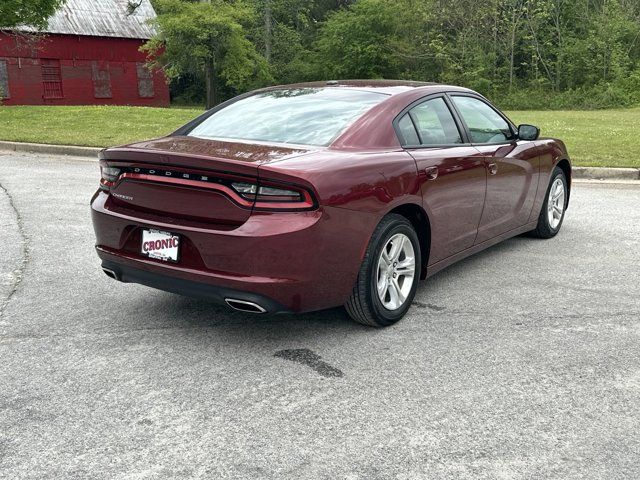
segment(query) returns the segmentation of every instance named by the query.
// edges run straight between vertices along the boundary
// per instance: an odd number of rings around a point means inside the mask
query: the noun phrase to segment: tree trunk
[[[509,67],[509,91],[511,91],[514,83],[514,69],[516,41],[516,36],[522,14],[522,3],[519,1],[513,5],[513,12],[510,36],[510,44]]]
[[[556,37],[557,50],[555,72],[555,90],[559,92],[562,86],[562,79],[564,56],[563,30],[562,27],[562,15],[561,6],[559,3],[555,5],[554,14],[554,23],[556,31]]]
[[[265,59],[269,64],[271,60],[272,40],[272,21],[271,0],[265,0],[265,13],[264,17],[265,23]]]
[[[510,43],[510,48],[509,71],[509,91],[511,91],[513,86],[514,74],[514,67],[515,45],[516,28],[514,24],[512,27]]]
[[[217,100],[216,95],[216,76],[215,63],[213,59],[208,59],[205,63],[206,91],[206,110],[213,108],[216,104]]]
[[[206,110],[213,108],[216,104],[216,79],[215,62],[213,58],[208,58],[205,62],[205,72],[206,94]],[[206,3],[211,4],[211,0],[200,0],[201,3]]]

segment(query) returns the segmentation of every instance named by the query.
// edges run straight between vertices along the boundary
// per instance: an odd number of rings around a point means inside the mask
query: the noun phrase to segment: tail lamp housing
[[[100,188],[108,191],[112,187],[113,187],[119,178],[122,172],[119,168],[108,166],[104,164],[100,165],[101,173]]]
[[[296,185],[271,183],[267,181],[258,180],[258,183],[242,182],[232,182],[231,186],[242,198],[254,202],[254,209],[261,210],[307,210],[312,209],[317,205],[311,193],[305,189]]]

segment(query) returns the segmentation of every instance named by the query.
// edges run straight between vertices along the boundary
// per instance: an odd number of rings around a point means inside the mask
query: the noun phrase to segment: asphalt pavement
[[[0,479],[258,479],[265,478],[388,479],[640,479],[640,184],[576,183],[563,229],[555,239],[514,238],[449,268],[420,285],[413,309],[401,323],[381,331],[354,324],[341,309],[291,316],[257,316],[232,312],[204,301],[111,281],[98,267],[88,203],[98,184],[98,163],[73,158],[0,151]]]

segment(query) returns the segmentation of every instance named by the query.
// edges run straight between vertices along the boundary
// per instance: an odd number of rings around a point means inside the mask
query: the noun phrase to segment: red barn
[[[162,72],[150,71],[145,66],[146,55],[138,50],[155,32],[147,21],[156,17],[149,0],[144,0],[132,13],[129,0],[68,0],[50,20],[45,32],[34,34],[27,28],[21,28],[17,31],[0,31],[0,96],[4,105],[67,105],[100,104],[167,106],[169,102],[169,90]]]

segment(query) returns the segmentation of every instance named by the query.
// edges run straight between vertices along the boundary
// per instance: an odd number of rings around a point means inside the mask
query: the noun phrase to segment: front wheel
[[[537,228],[530,233],[534,236],[546,239],[554,237],[559,231],[563,223],[568,197],[567,181],[564,172],[558,166],[552,172],[551,179],[543,205],[538,220]]]
[[[404,217],[394,214],[386,215],[375,230],[370,241],[351,295],[345,307],[350,316],[356,321],[368,326],[381,327],[392,325],[401,319],[410,307],[415,295],[420,272],[421,255],[418,237],[411,223]]]

